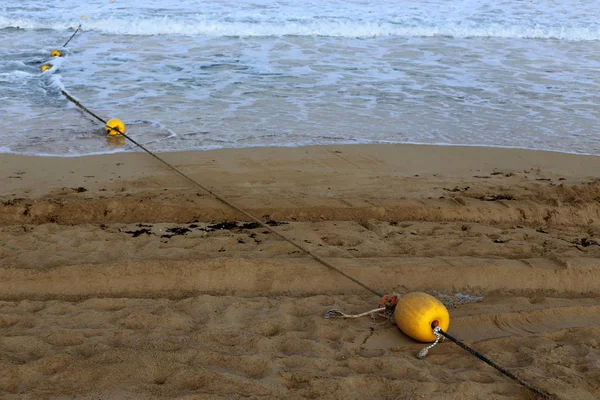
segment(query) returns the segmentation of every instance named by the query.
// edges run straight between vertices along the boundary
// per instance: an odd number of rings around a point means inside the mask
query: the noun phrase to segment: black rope
[[[194,180],[124,133],[120,132],[118,128],[114,127],[117,132],[157,160],[182,177],[194,185],[202,189],[221,202],[239,212],[260,225],[262,227],[273,233],[327,267],[333,270],[379,297],[383,297],[383,293],[371,288],[355,278],[345,273],[335,266],[303,246],[297,243],[238,206],[232,203],[220,195]],[[506,376],[514,380],[524,387],[543,399],[548,400],[553,400],[554,398],[522,380],[498,364],[489,359],[482,354],[463,343],[446,332],[440,329],[440,334],[457,345],[494,368]],[[94,118],[106,125],[107,121],[97,115],[74,98],[65,91],[61,89],[61,93],[70,101],[82,110],[90,115]],[[65,47],[68,43],[77,32],[76,31],[65,45]]]
[[[64,47],[66,47],[69,42],[70,42],[80,29],[81,28],[81,24],[79,24],[79,25],[75,31],[63,46]]]
[[[264,228],[278,236],[325,266],[333,270],[379,297],[383,297],[383,293],[369,287],[355,278],[345,273],[331,263],[317,255],[308,249],[297,243],[238,206],[232,203],[220,195],[194,180],[124,133],[118,132],[124,137],[179,175],[194,185],[205,191],[221,202],[234,209],[257,223]],[[514,380],[541,398],[547,400],[552,400],[554,398],[522,380],[498,364],[489,359],[482,354],[463,343],[446,332],[440,329],[439,333],[457,345],[494,368],[506,376]],[[105,120],[87,108],[65,91],[61,89],[61,93],[70,101],[82,110],[106,125],[106,120]],[[119,131],[117,127],[112,128]]]
[[[515,375],[498,364],[494,362],[482,354],[468,346],[456,338],[455,338],[446,332],[440,329],[439,333],[449,340],[484,362],[491,366],[506,376],[514,380],[541,398],[547,400],[553,400],[554,398],[529,384],[516,376]]]
[[[284,235],[265,223],[261,220],[226,199],[213,191],[197,182],[167,162],[124,133],[120,132],[117,128],[112,128],[117,131],[124,137],[179,175],[194,185],[200,188],[208,193],[218,200],[239,212],[269,231],[273,233],[308,255],[325,266],[333,270],[367,290],[371,292],[379,297],[383,297],[383,293],[369,287],[355,278],[345,273],[328,261],[313,253],[313,252]],[[106,124],[105,120],[87,108],[65,91],[61,89],[61,93],[70,101],[82,110],[101,122]]]
[[[333,270],[367,290],[380,297],[383,297],[383,293],[369,287],[355,278],[345,273],[326,260],[315,254],[308,249],[297,243],[238,206],[232,203],[220,195],[194,180],[124,133],[119,132],[119,128],[112,128],[117,131],[124,137],[176,173],[194,185],[205,191],[218,200],[254,221],[264,228],[273,233],[327,267]],[[457,345],[494,368],[504,375],[512,379],[539,397],[546,400],[554,400],[549,394],[545,393],[531,385],[477,351],[473,349],[444,331],[440,329],[440,334]],[[97,115],[74,98],[65,91],[61,89],[61,93],[70,101],[82,110],[106,125],[107,121]],[[71,38],[75,35],[76,31]]]

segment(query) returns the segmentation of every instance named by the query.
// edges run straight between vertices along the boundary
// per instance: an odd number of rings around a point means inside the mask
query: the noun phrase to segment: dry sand
[[[352,321],[322,318],[329,308],[358,313],[376,307],[377,297],[321,265],[262,228],[244,224],[245,219],[143,153],[70,158],[0,155],[0,399],[215,399],[219,398],[444,399],[533,399],[526,390],[451,343],[440,343],[423,361],[414,357],[423,346],[402,335],[393,324],[367,318]],[[523,150],[421,146],[370,145],[171,153],[161,155],[187,174],[248,210],[368,285],[384,293],[422,291],[484,296],[483,301],[451,309],[450,332],[529,382],[561,399],[598,399],[600,392],[600,178],[600,158]],[[222,230],[214,224],[237,220]]]

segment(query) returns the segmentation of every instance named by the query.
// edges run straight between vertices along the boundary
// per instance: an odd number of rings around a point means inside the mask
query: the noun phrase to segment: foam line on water
[[[82,29],[108,34],[148,36],[155,35],[175,35],[221,37],[260,37],[313,36],[362,38],[388,36],[411,37],[433,37],[442,36],[462,38],[504,38],[555,39],[573,41],[593,41],[600,40],[600,26],[587,26],[549,25],[533,23],[528,25],[522,24],[505,24],[497,22],[486,22],[480,23],[420,21],[390,21],[386,20],[360,21],[348,18],[320,18],[268,20],[219,21],[203,16],[191,20],[174,17],[166,17],[127,18],[98,16],[88,18],[84,23]],[[67,30],[76,25],[75,21],[49,21],[24,18],[12,19],[0,17],[0,29],[7,28]]]
[[[25,71],[17,70],[13,71],[0,73],[0,82],[15,83],[24,83],[36,76],[36,74],[29,73]]]
[[[265,145],[264,144],[231,146],[209,145],[183,149],[171,150],[153,150],[153,152],[160,153],[170,153],[190,151],[209,151],[227,149],[260,148],[293,148],[319,146],[342,145],[375,145],[379,144],[402,145],[434,146],[453,147],[468,147],[491,148],[540,151],[563,154],[570,154],[584,156],[592,156],[600,158],[600,155],[582,152],[568,151],[520,146],[493,145],[475,144],[435,143],[431,143],[415,141],[401,142],[382,140],[344,140],[332,142],[330,141],[310,140],[305,142],[295,143],[288,143]],[[17,154],[26,156],[71,158],[112,154],[119,153],[141,153],[143,151],[136,147],[111,149],[82,153],[63,153],[59,154],[39,152],[15,152],[9,148],[4,146],[0,146],[0,154]]]

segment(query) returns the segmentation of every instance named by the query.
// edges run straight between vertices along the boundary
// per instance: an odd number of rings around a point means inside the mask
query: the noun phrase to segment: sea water
[[[0,152],[68,156],[136,150],[134,145],[107,142],[102,125],[69,102],[61,93],[63,89],[103,118],[120,118],[127,124],[130,135],[153,151],[168,151],[259,146],[287,146],[358,143],[413,143],[518,147],[600,155],[600,1],[596,0],[201,0],[5,0],[0,6]],[[81,29],[63,51],[65,57],[50,59],[50,50],[61,47],[81,23]],[[40,74],[41,64],[53,64],[50,70]]]

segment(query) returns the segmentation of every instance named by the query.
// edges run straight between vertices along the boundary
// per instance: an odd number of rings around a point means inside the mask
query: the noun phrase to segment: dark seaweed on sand
[[[207,226],[207,229],[212,231],[217,230],[241,230],[246,229],[251,230],[260,228],[262,225],[257,222],[253,222],[245,223],[241,225],[234,221],[225,221],[223,222]],[[270,226],[277,226],[287,224],[287,222],[281,222],[273,220],[269,220],[264,223]]]
[[[150,229],[144,228],[142,229],[141,229],[133,231],[122,231],[125,233],[131,234],[134,238],[143,235],[141,234],[145,234],[149,235],[153,234]]]
[[[503,194],[499,194],[501,195],[496,195],[480,196],[476,198],[483,201],[489,201],[508,200],[515,200],[515,197],[511,195]]]

